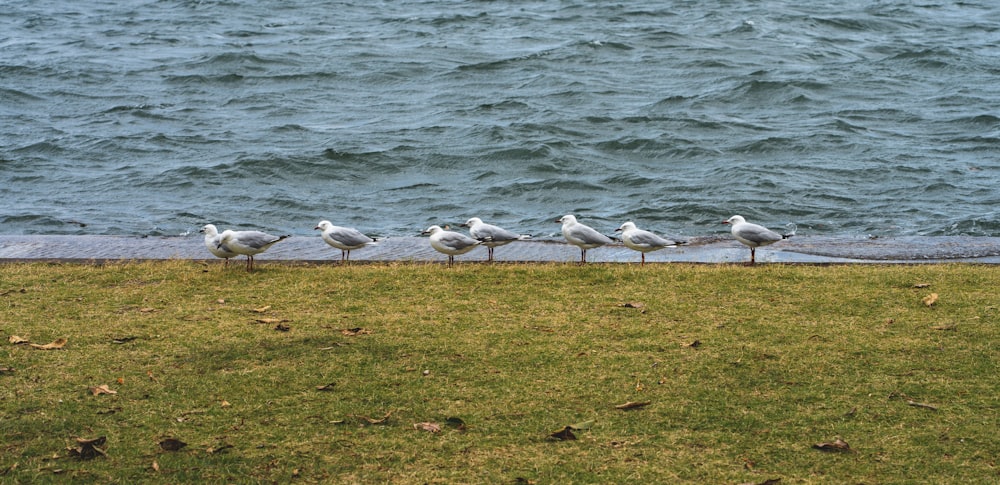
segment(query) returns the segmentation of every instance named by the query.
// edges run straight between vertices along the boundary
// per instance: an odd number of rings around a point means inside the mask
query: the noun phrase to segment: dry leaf
[[[388,421],[393,411],[389,411],[383,417],[379,419],[375,419],[364,416],[354,416],[363,420],[369,424],[386,424]]]
[[[441,427],[439,424],[428,422],[423,422],[421,423],[416,423],[413,425],[414,429],[427,431],[433,433],[437,433],[441,431]]]
[[[372,334],[371,330],[366,329],[359,327],[348,329],[342,329],[341,332],[344,335],[349,336],[353,336],[365,334]]]
[[[154,312],[157,310],[155,308],[149,307],[143,307],[145,308],[140,308],[138,311],[141,313],[149,313]]]
[[[20,344],[29,343],[29,340],[15,335],[11,335],[8,339],[10,343],[15,345]]]
[[[225,299],[220,299],[222,298],[216,300],[217,305],[218,304],[224,304],[226,302]]]
[[[936,293],[931,293],[931,294],[923,298],[922,301],[925,305],[929,307],[935,304],[938,299],[938,294]]]
[[[158,382],[158,379],[153,375],[152,371],[147,371],[147,375],[150,380],[154,382]]]
[[[231,406],[231,405],[228,401],[224,400],[220,402],[220,407],[226,408]]]
[[[62,349],[65,345],[67,343],[67,339],[63,338],[60,338],[50,343],[43,345],[28,343],[31,347],[42,350],[55,350]]]
[[[209,448],[205,451],[209,454],[216,454],[228,449],[233,448],[234,448],[234,446],[229,444],[223,444],[219,446],[213,448]]]
[[[154,460],[152,463],[151,468],[152,466],[153,471],[159,472],[160,470],[160,468],[157,462],[157,461]]]
[[[336,384],[334,383],[329,383],[329,384],[318,386],[316,386],[316,389],[320,391],[332,391],[334,388]]]
[[[188,445],[182,441],[178,439],[172,438],[166,438],[159,443],[161,448],[166,451],[178,451]]]
[[[572,432],[572,428],[569,426],[567,426],[562,429],[558,431],[551,433],[548,437],[560,440],[577,440],[576,436]]]
[[[117,344],[121,344],[129,342],[134,340],[138,338],[139,337],[131,336],[125,336],[127,337],[114,338],[112,339],[112,343]]]
[[[820,443],[813,445],[813,448],[823,451],[840,452],[853,452],[848,443],[838,437],[835,441],[831,442]]]
[[[926,288],[931,286],[931,284],[927,283],[919,283],[913,285],[913,288],[918,288],[918,289],[922,288]]]
[[[625,308],[633,308],[640,309],[645,307],[644,303],[638,302],[627,302],[620,305],[621,306]]]
[[[287,319],[267,318],[260,318],[253,320],[257,323],[264,324],[276,324],[283,323],[291,321]]]
[[[686,347],[694,348],[698,348],[702,343],[699,341],[701,340],[694,340],[694,341],[688,344],[685,344]]]
[[[463,430],[467,429],[465,422],[461,418],[455,417],[450,417],[446,419],[446,424],[459,430]]]
[[[617,405],[614,407],[617,409],[624,410],[628,410],[641,408],[649,405],[652,401],[638,402],[632,402],[630,401],[623,404]]]
[[[268,311],[271,307],[272,306],[268,305],[266,306],[252,309],[253,312],[258,313],[263,313]]]
[[[0,367],[0,374],[3,374],[12,373],[16,370],[12,367]]]
[[[88,387],[93,396],[104,394],[117,394],[117,391],[110,389],[108,385],[104,384],[106,385],[102,385],[94,387]]]
[[[85,460],[96,458],[98,456],[106,456],[106,452],[100,448],[106,441],[105,435],[94,439],[88,439],[76,438],[78,446],[69,448],[68,449],[70,455]]]
[[[935,406],[928,404],[927,404],[916,402],[912,400],[907,400],[907,404],[911,406],[916,407],[928,409],[936,411],[938,408]]]
[[[275,330],[283,332],[287,332],[291,330],[291,328],[283,323],[278,323],[274,328]]]

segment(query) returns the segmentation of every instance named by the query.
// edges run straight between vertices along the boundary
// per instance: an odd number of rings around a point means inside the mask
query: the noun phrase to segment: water
[[[801,234],[864,236],[1000,236],[1000,4],[993,2],[846,1],[806,7],[795,1],[639,1],[616,4],[585,1],[474,1],[310,2],[9,0],[0,27],[0,234],[180,235],[192,233],[204,224],[310,235],[321,218],[383,236],[414,235],[431,224],[457,224],[472,216],[541,238],[559,233],[554,220],[567,212],[608,233],[626,219],[668,235],[693,236],[726,232],[720,222],[734,213],[778,229],[793,221]]]

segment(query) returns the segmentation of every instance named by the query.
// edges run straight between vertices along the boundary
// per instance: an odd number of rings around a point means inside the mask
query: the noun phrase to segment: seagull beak
[[[622,229],[620,228],[617,229],[616,228],[614,232],[622,232]]]
[[[730,223],[727,219],[726,221],[722,221],[722,224],[728,224]]]
[[[322,229],[318,226],[313,229],[316,230]]]

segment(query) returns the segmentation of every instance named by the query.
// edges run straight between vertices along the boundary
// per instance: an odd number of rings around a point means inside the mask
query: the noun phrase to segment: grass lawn
[[[1000,380],[997,376],[1000,338],[1000,267],[972,265],[859,265],[855,266],[627,264],[380,264],[305,266],[260,263],[255,273],[213,262],[168,261],[101,265],[32,263],[0,264],[0,483],[188,483],[758,483],[995,483],[1000,481]]]

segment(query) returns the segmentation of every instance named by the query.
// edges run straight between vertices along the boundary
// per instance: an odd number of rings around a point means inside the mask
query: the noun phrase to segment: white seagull
[[[755,264],[755,249],[760,246],[766,246],[790,237],[794,235],[794,228],[790,233],[782,235],[759,225],[746,222],[745,218],[739,215],[734,215],[722,223],[731,225],[731,233],[738,241],[751,248],[751,259],[749,264]]]
[[[274,244],[291,236],[290,235],[274,236],[258,231],[239,231],[225,230],[221,236],[216,248],[221,248],[225,245],[233,252],[247,256],[247,271],[253,271],[254,255],[263,252],[269,248]]]
[[[562,232],[566,241],[581,248],[581,263],[586,263],[586,250],[612,243],[611,239],[592,228],[583,224],[578,223],[574,215],[565,215],[554,222],[562,223]]]
[[[421,234],[430,234],[430,244],[435,250],[448,255],[450,267],[454,262],[454,256],[467,253],[477,246],[482,244],[482,242],[460,233],[446,230],[436,225],[432,225]]]
[[[649,231],[638,229],[633,222],[629,221],[622,224],[615,232],[622,232],[622,240],[625,246],[631,249],[641,252],[642,257],[641,266],[644,266],[645,257],[645,253],[668,247],[674,247],[684,243],[666,239]]]
[[[221,238],[216,226],[212,224],[207,224],[199,231],[205,234],[204,242],[208,250],[216,257],[225,259],[225,266],[228,266],[229,259],[237,256],[237,253],[231,251],[229,247],[225,245],[218,245]]]
[[[527,235],[517,234],[497,226],[485,223],[480,218],[474,217],[461,225],[469,228],[470,235],[474,238],[482,242],[482,244],[488,248],[488,261],[493,261],[494,252],[494,248],[500,246],[508,244],[514,241],[531,239],[531,235]]]
[[[317,230],[322,230],[321,237],[329,245],[342,251],[342,262],[349,260],[350,250],[359,249],[366,246],[377,244],[376,240],[368,236],[353,228],[336,226],[327,220],[323,220],[314,228]]]

